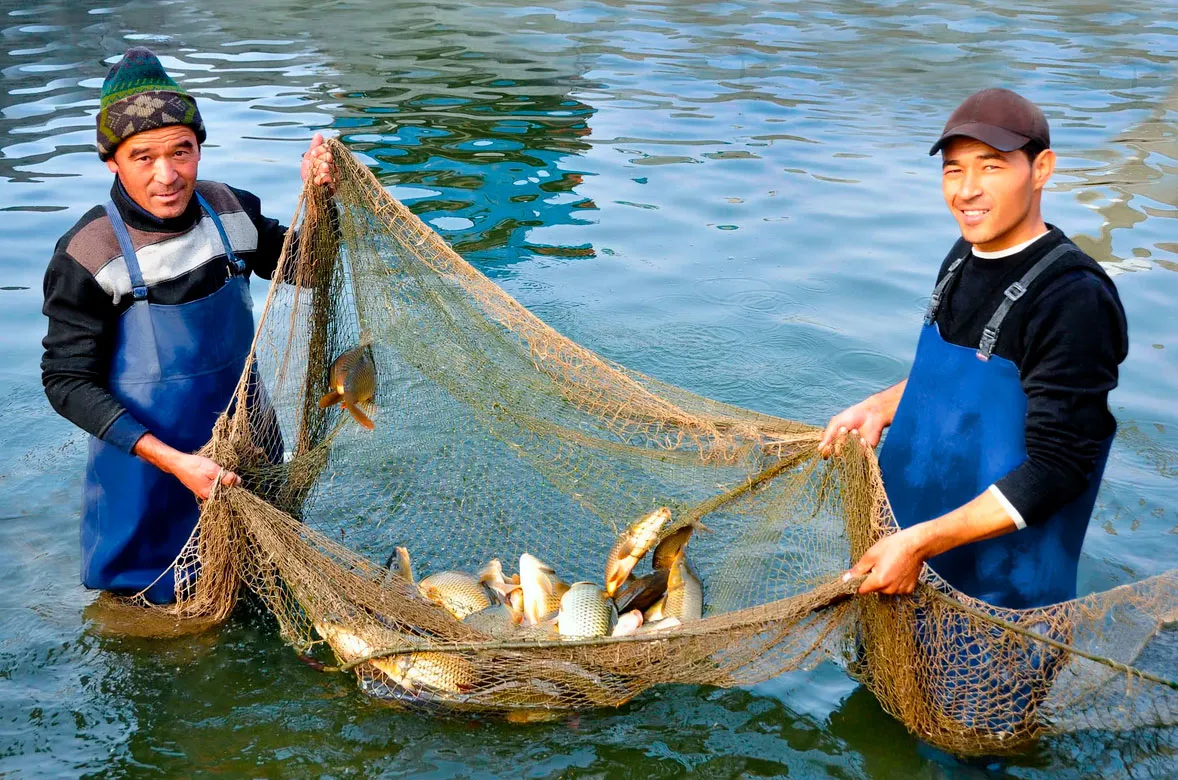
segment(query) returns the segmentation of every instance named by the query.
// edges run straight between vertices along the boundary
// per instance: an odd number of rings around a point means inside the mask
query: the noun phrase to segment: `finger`
[[[225,471],[220,480],[222,485],[227,486],[237,485],[240,480],[239,476],[235,473],[231,471]]]
[[[879,592],[883,590],[883,584],[878,574],[873,572],[863,581],[858,590],[858,594],[866,594],[875,592]]]
[[[833,445],[837,436],[841,436],[846,434],[847,430],[845,426],[840,426],[835,422],[832,421],[828,426],[821,441],[819,446],[821,450],[824,450],[824,457],[827,457],[833,450]]]

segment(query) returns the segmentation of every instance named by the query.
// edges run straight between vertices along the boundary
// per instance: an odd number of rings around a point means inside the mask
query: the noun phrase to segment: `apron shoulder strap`
[[[945,292],[955,277],[957,272],[968,256],[968,252],[956,259],[951,263],[942,279],[936,286],[931,296],[925,313],[924,322],[926,326],[932,324],[940,307]]]
[[[246,264],[236,255],[229,240],[227,233],[216,211],[200,193],[193,191],[199,204],[205,213],[211,220],[216,228],[226,253],[229,263],[238,275],[243,275],[247,268]]]
[[[984,328],[977,352],[977,358],[988,362],[998,339],[1001,325],[1013,306],[1027,291],[1033,282],[1065,255],[1079,251],[1072,243],[1063,243],[1053,249],[1036,263],[1023,277],[1006,288],[1003,299]]]
[[[147,299],[147,287],[144,281],[133,244],[124,220],[113,200],[108,200],[104,206],[120,248],[130,279],[133,298],[138,302]]]

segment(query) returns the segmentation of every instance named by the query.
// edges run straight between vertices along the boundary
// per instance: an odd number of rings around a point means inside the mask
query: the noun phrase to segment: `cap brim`
[[[954,137],[967,137],[977,140],[1003,152],[1009,152],[1020,148],[1030,141],[1029,137],[993,125],[981,123],[968,123],[948,129],[929,150],[929,156],[935,155]]]

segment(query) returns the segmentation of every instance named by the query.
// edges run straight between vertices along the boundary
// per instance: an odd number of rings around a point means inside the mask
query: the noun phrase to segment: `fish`
[[[595,582],[575,582],[561,598],[557,621],[558,630],[562,638],[588,638],[604,636],[609,634],[617,620],[617,609],[613,602]]]
[[[415,584],[409,554],[405,547],[396,547],[386,560],[384,566],[388,571],[385,576],[384,583],[389,583],[393,580],[402,580],[410,585]]]
[[[631,635],[637,633],[638,629],[644,624],[644,617],[642,611],[634,609],[619,616],[615,625],[610,635],[614,637]]]
[[[672,617],[666,617],[650,622],[646,622],[636,630],[638,634],[652,633],[680,627],[683,623],[678,618]]]
[[[496,558],[489,561],[479,572],[478,577],[480,582],[499,597],[500,602],[510,605],[512,593],[520,588],[518,581],[514,582],[506,578],[501,561]]]
[[[652,557],[652,565],[655,570],[668,570],[674,562],[675,558],[679,556],[685,548],[695,529],[694,525],[686,525],[668,535],[658,543],[654,550]]]
[[[367,656],[374,652],[374,648],[366,641],[356,634],[330,621],[315,621],[313,626],[317,633],[327,642],[342,663],[351,663]]]
[[[472,613],[461,619],[463,623],[480,632],[488,635],[495,639],[504,640],[514,637],[519,621],[510,607],[505,604],[495,604],[487,608]]]
[[[606,594],[612,597],[625,582],[636,565],[656,541],[660,530],[671,517],[670,510],[666,507],[661,507],[655,511],[631,524],[617,539],[608,554],[605,567],[605,578]]]
[[[371,660],[371,664],[408,692],[415,694],[432,691],[453,694],[465,693],[475,687],[478,681],[477,671],[471,662],[461,656],[450,653],[430,652],[415,652]]]
[[[558,579],[553,568],[526,552],[521,556],[519,566],[524,618],[524,625],[535,625],[549,618],[559,610],[561,598],[570,587]]]
[[[491,600],[488,592],[476,577],[465,572],[451,571],[444,571],[430,575],[418,583],[418,589],[423,597],[443,607],[460,621],[470,614],[491,607]]]
[[[525,624],[516,631],[515,638],[530,641],[553,640],[560,638],[557,613],[538,623],[529,626],[525,620]]]
[[[666,598],[665,594],[660,600],[644,611],[644,623],[650,623],[662,620],[665,616]]]
[[[629,580],[614,598],[620,614],[633,610],[644,611],[652,606],[666,594],[669,572],[665,569],[658,569],[642,577]]]
[[[700,619],[702,615],[703,597],[702,583],[684,556],[681,552],[669,570],[667,591],[662,612],[665,617],[676,618],[683,622]]]
[[[358,408],[358,404],[367,403],[375,397],[375,367],[370,349],[366,344],[349,350],[337,357],[330,367],[330,391],[319,400],[319,408],[323,409],[339,402],[363,428],[371,430],[375,427],[371,419]]]

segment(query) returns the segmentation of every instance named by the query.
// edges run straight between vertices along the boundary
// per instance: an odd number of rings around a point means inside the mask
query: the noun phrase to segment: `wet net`
[[[331,140],[337,179],[334,196],[312,186],[304,191],[289,239],[235,400],[204,452],[242,477],[241,487],[219,488],[205,504],[197,531],[175,565],[179,600],[170,615],[205,621],[224,619],[246,588],[274,614],[284,641],[325,667],[355,673],[364,692],[401,706],[448,712],[494,713],[522,721],[577,709],[619,706],[647,688],[665,683],[743,686],[834,658],[872,690],[885,708],[921,738],[957,754],[1017,751],[1044,734],[1088,729],[1119,731],[1172,726],[1178,714],[1178,694],[1169,683],[1178,635],[1178,574],[1173,573],[1050,608],[1022,611],[995,609],[955,592],[929,570],[912,598],[858,597],[840,575],[893,523],[872,452],[851,444],[827,461],[817,456],[818,429],[700,397],[616,365],[555,332],[472,267],[398,201],[341,144]],[[509,581],[525,552],[548,565],[558,581],[603,583],[609,551],[631,523],[661,506],[671,510],[660,536],[700,525],[682,551],[702,591],[702,610],[645,632],[572,639],[550,620],[498,623],[469,617],[423,586],[423,579],[443,571],[475,573],[498,558]],[[374,367],[370,401],[359,405],[372,430],[336,403],[319,404],[334,382],[332,362],[356,348]],[[397,546],[408,552],[412,574],[395,564]],[[651,571],[649,554],[633,572],[640,577]]]

